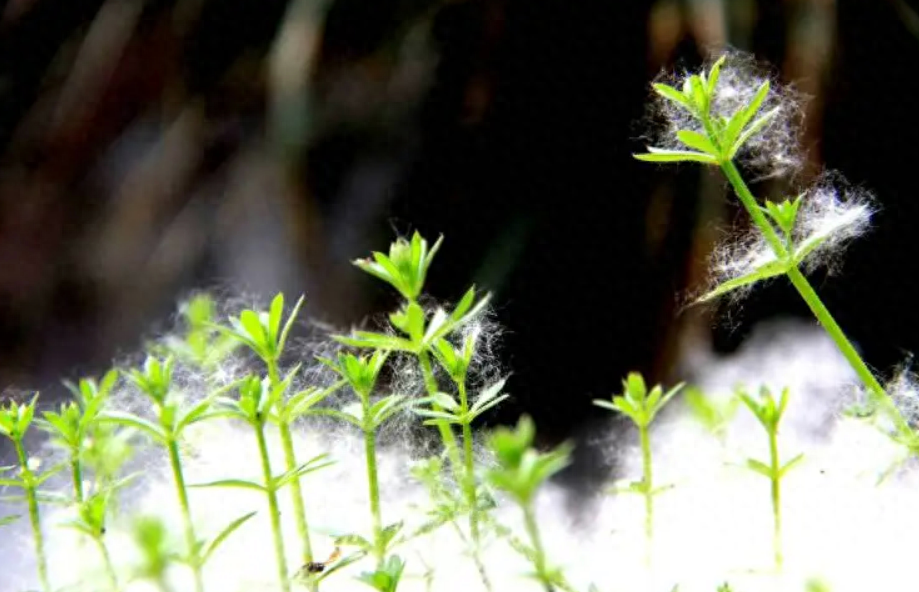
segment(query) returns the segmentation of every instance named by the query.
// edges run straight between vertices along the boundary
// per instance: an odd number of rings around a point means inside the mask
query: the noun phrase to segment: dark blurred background
[[[793,292],[780,282],[760,291],[724,324],[717,309],[679,309],[680,295],[700,285],[718,226],[745,221],[724,197],[724,182],[696,167],[662,168],[635,163],[650,80],[663,68],[696,66],[707,49],[728,45],[754,53],[809,96],[803,140],[809,160],[798,181],[805,182],[826,167],[843,171],[852,183],[876,191],[881,209],[874,231],[852,249],[839,275],[814,279],[839,320],[879,370],[897,363],[919,343],[919,284],[913,280],[919,199],[913,187],[919,158],[917,88],[919,21],[914,5],[903,0],[133,0],[0,0],[0,385],[60,392],[58,379],[102,372],[116,356],[133,351],[174,313],[178,299],[196,287],[268,297],[278,290],[307,294],[310,315],[344,327],[395,302],[347,262],[414,230],[447,237],[430,277],[430,292],[439,299],[456,299],[472,281],[495,292],[498,319],[507,329],[503,349],[515,398],[498,421],[528,410],[549,437],[562,437],[595,415],[590,399],[609,396],[627,371],[637,369],[666,380],[686,342],[731,351],[755,323],[780,315],[806,315]],[[782,192],[781,182],[760,184],[760,193]]]

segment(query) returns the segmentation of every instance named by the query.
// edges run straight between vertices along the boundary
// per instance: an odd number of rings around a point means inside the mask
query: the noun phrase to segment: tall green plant
[[[186,407],[172,384],[174,363],[172,358],[160,360],[151,356],[147,358],[142,368],[130,369],[124,372],[125,377],[150,401],[154,417],[152,421],[132,413],[112,410],[105,411],[98,416],[99,421],[135,429],[163,448],[167,454],[182,518],[186,550],[182,560],[193,570],[195,592],[204,592],[203,566],[219,544],[252,515],[234,521],[209,541],[199,540],[195,528],[181,456],[180,446],[185,430],[195,424],[214,416],[212,405],[215,398],[222,394],[223,390],[218,390],[196,403]]]
[[[801,270],[814,263],[820,254],[838,247],[847,239],[857,236],[866,222],[869,211],[863,204],[842,202],[834,196],[829,208],[817,204],[815,192],[809,191],[779,202],[757,200],[742,176],[737,160],[745,156],[752,162],[769,161],[779,169],[785,154],[770,155],[770,149],[784,151],[789,147],[779,144],[787,140],[788,114],[796,109],[774,90],[769,80],[757,79],[722,55],[707,71],[685,76],[680,87],[655,82],[653,89],[661,99],[660,105],[670,128],[659,140],[667,147],[649,147],[647,153],[634,155],[636,159],[657,163],[694,162],[720,168],[762,239],[766,253],[745,253],[747,260],[727,262],[732,271],[724,281],[698,300],[707,301],[737,290],[744,290],[761,281],[783,276],[789,280],[870,393],[875,404],[883,406],[897,422],[903,422],[880,383],[865,363]],[[726,68],[731,68],[733,85],[727,86],[722,75]]]
[[[427,398],[424,402],[428,407],[416,407],[418,412],[428,418],[426,423],[437,427],[453,474],[462,489],[468,512],[473,556],[486,587],[491,587],[481,559],[481,510],[473,457],[473,442],[471,423],[476,417],[505,398],[500,392],[502,384],[494,385],[482,392],[489,397],[470,403],[466,385],[468,369],[475,351],[476,338],[474,332],[466,336],[459,347],[452,344],[464,327],[475,320],[485,309],[489,300],[488,295],[476,300],[475,288],[470,288],[450,312],[440,307],[429,313],[419,302],[430,266],[442,243],[442,236],[432,246],[417,232],[410,240],[398,239],[391,244],[388,253],[374,252],[371,258],[353,261],[358,268],[392,286],[404,299],[400,309],[388,316],[394,333],[358,331],[349,336],[335,336],[338,341],[349,346],[387,352],[402,352],[415,357],[424,382]],[[450,377],[455,394],[449,394],[438,384],[433,360],[437,360]],[[462,449],[457,441],[453,425],[460,425],[463,440]]]

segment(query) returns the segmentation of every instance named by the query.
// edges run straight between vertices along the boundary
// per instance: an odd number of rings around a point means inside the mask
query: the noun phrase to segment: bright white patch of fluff
[[[784,459],[805,451],[805,462],[790,473],[783,487],[786,568],[783,577],[770,575],[772,531],[768,481],[739,466],[748,457],[767,459],[766,436],[746,409],[741,408],[722,442],[703,431],[677,400],[652,430],[656,481],[676,486],[656,499],[656,525],[652,570],[644,568],[643,507],[638,496],[597,497],[581,513],[591,519],[576,521],[566,509],[567,491],[550,486],[538,497],[538,515],[550,560],[564,567],[571,583],[581,591],[594,581],[601,591],[670,592],[678,582],[680,592],[714,592],[717,585],[728,580],[737,592],[803,592],[806,580],[818,576],[835,592],[860,592],[901,589],[914,579],[911,534],[919,531],[918,474],[909,469],[877,488],[876,477],[899,452],[883,434],[854,420],[839,419],[839,404],[848,398],[854,377],[830,343],[812,327],[789,326],[753,338],[741,352],[724,360],[703,356],[693,362],[698,384],[712,397],[726,397],[739,382],[754,390],[762,383],[791,388],[791,400],[781,432],[780,451]],[[297,455],[302,459],[327,451],[338,464],[304,478],[304,492],[316,553],[321,558],[332,550],[333,534],[352,532],[367,534],[369,528],[362,446],[355,434],[341,428],[302,428],[296,434]],[[212,535],[233,518],[256,509],[260,514],[226,542],[206,569],[206,589],[221,592],[268,592],[277,590],[272,540],[264,500],[255,492],[226,489],[192,489],[191,503],[201,537]],[[259,479],[254,439],[248,429],[228,422],[201,425],[191,437],[193,453],[186,457],[187,481],[197,483],[230,477]],[[424,577],[428,565],[435,570],[431,591],[481,591],[477,573],[452,529],[444,528],[399,550],[408,563],[401,591],[427,590]],[[98,591],[100,565],[95,548],[54,525],[64,514],[47,512],[46,527],[54,586],[73,585],[74,592]],[[384,522],[406,519],[408,529],[424,520],[412,507],[426,504],[425,492],[408,477],[409,452],[396,444],[379,452]],[[175,496],[162,458],[149,463],[133,498],[138,510],[161,516],[181,541]],[[26,523],[3,536],[1,591],[14,592],[36,588]],[[490,541],[484,557],[495,591],[539,590],[540,586],[520,575],[532,569],[501,541]],[[106,534],[116,564],[129,565],[137,559],[123,523],[115,522]],[[290,571],[299,567],[298,548],[287,491],[279,495]],[[330,592],[365,588],[351,577],[369,565],[364,561],[330,578],[321,588]],[[637,478],[640,464],[635,446],[609,452],[622,458],[624,478]],[[502,501],[495,516],[525,538],[516,507]],[[185,569],[175,570],[174,592],[193,590]],[[275,434],[271,434],[271,459],[282,459]],[[150,587],[139,583],[128,586],[129,592],[146,592]]]
[[[831,273],[836,271],[846,248],[853,240],[865,234],[869,228],[875,201],[869,192],[860,188],[850,186],[839,173],[827,173],[805,191],[797,216],[792,238],[796,247],[819,240],[819,244],[802,262],[803,269],[808,273],[824,266]],[[757,227],[751,226],[746,231],[726,240],[715,249],[711,258],[711,276],[706,292],[726,282],[743,277],[776,260],[776,255]],[[732,301],[737,302],[749,294],[756,284],[749,284],[727,294]]]

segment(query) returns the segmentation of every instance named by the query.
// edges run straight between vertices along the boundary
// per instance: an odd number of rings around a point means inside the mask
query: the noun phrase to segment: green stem
[[[462,471],[462,464],[460,460],[459,449],[455,436],[450,425],[443,423],[438,423],[438,427],[441,437],[450,460],[453,471],[458,481],[463,482]],[[427,395],[432,396],[438,392],[438,389],[429,354],[426,350],[422,349],[417,355],[424,379]],[[444,411],[438,404],[432,404],[432,408],[437,411]]]
[[[552,583],[548,576],[546,567],[545,554],[534,513],[531,504],[524,504],[522,508],[524,515],[525,527],[530,538],[534,553],[534,562],[537,576],[543,584],[547,592],[552,592],[553,588]]]
[[[82,464],[79,458],[79,450],[75,449],[71,455],[70,463],[75,499],[78,504],[83,503],[84,499],[82,476]]]
[[[28,466],[28,461],[21,440],[14,440],[14,444],[23,474],[23,484],[28,506],[29,516],[35,544],[36,558],[40,583],[44,592],[52,592],[48,576],[47,559],[45,554],[43,534],[41,528],[39,508],[34,481],[34,476]]]
[[[364,428],[366,465],[368,481],[368,492],[371,512],[374,554],[377,563],[376,570],[381,569],[384,559],[385,550],[383,542],[383,538],[379,488],[375,450],[375,434],[373,429]],[[364,416],[369,415],[369,398],[364,398],[368,401],[365,405]]]
[[[783,561],[781,537],[781,524],[780,469],[777,440],[777,426],[769,430],[770,461],[771,467],[771,494],[774,523],[774,539],[773,537],[775,565],[777,570],[781,569]]]
[[[301,485],[299,476],[290,481],[291,493],[295,522],[297,526],[299,536],[303,546],[303,557],[305,565],[313,562],[313,554]],[[290,424],[282,418],[279,418],[278,425],[287,470],[292,471],[297,467],[297,463]],[[280,381],[280,376],[276,360],[266,361],[270,384],[272,391],[276,388]],[[308,589],[312,592],[318,591],[318,585],[313,578],[308,578],[307,583]]]
[[[300,476],[292,480],[290,484],[294,515],[299,535],[303,545],[303,553],[304,563],[313,563],[313,554],[300,481]],[[279,431],[281,438],[287,470],[293,470],[298,466],[293,445],[291,429],[289,423],[279,422]],[[318,589],[318,584],[310,579],[307,587],[314,592]]]
[[[169,440],[167,444],[172,472],[179,499],[184,526],[184,533],[194,575],[195,587],[195,592],[204,592],[202,571],[198,555],[198,547],[197,538],[191,516],[190,506],[179,452],[178,442],[174,438]]]
[[[645,507],[646,562],[650,563],[651,551],[651,547],[653,539],[653,476],[652,461],[649,432],[649,427],[646,425],[638,425],[642,458],[642,464],[643,492]]]
[[[491,590],[491,585],[484,565],[481,559],[479,519],[479,511],[477,498],[475,474],[475,464],[471,423],[467,421],[462,424],[463,436],[463,445],[465,469],[464,487],[467,503],[470,508],[469,524],[472,542],[472,549],[473,559],[476,565],[486,590]],[[469,410],[467,389],[464,381],[457,381],[461,411],[465,417]]]
[[[864,385],[868,388],[878,402],[887,400],[886,391],[865,363],[823,303],[806,278],[795,265],[787,270],[787,276],[811,310],[817,320],[831,338]],[[774,228],[769,222],[732,161],[722,163],[721,168],[749,215],[779,259],[787,259],[790,255]]]
[[[102,537],[94,537],[103,559],[105,570],[110,581],[112,592],[117,592],[119,588],[118,580],[115,569],[106,545]]]
[[[266,494],[268,500],[270,517],[273,535],[279,581],[283,592],[290,592],[290,583],[288,577],[288,570],[280,520],[280,513],[276,490],[273,483],[273,477],[264,430],[264,424],[255,424],[255,429],[261,462]]]

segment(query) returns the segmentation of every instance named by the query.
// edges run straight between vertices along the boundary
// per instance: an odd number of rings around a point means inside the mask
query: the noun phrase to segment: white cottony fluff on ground
[[[769,575],[772,558],[772,520],[768,480],[740,466],[748,456],[768,460],[765,434],[746,409],[741,408],[722,442],[702,430],[677,399],[652,432],[656,484],[672,483],[675,487],[656,498],[655,544],[650,575],[645,566],[643,503],[638,496],[596,497],[572,516],[566,491],[555,485],[546,489],[538,500],[538,517],[550,559],[564,568],[575,589],[586,592],[592,582],[602,592],[670,592],[678,583],[680,592],[714,592],[719,583],[730,581],[735,592],[804,592],[807,580],[818,577],[834,592],[865,592],[908,589],[915,580],[911,533],[919,532],[919,478],[909,469],[877,486],[877,477],[899,453],[881,433],[854,420],[840,418],[840,405],[850,399],[854,377],[830,343],[814,327],[790,325],[759,333],[738,354],[718,360],[707,355],[693,361],[697,384],[712,397],[725,397],[741,382],[754,393],[762,383],[791,389],[791,401],[781,433],[780,452],[786,460],[803,451],[806,460],[790,473],[783,488],[785,575]],[[210,536],[236,517],[255,509],[260,513],[229,539],[206,568],[206,590],[213,592],[271,592],[278,590],[272,540],[264,499],[256,492],[224,488],[192,490],[191,501],[200,536]],[[297,452],[301,460],[328,451],[338,464],[304,478],[304,493],[317,556],[322,558],[333,550],[333,534],[369,531],[362,443],[354,434],[329,430],[297,433]],[[398,550],[408,563],[400,591],[472,592],[483,589],[473,564],[453,530],[447,526]],[[228,423],[204,425],[193,436],[187,460],[187,482],[198,483],[227,478],[261,478],[253,438],[246,428]],[[97,549],[54,525],[63,515],[48,512],[45,526],[54,586],[81,592],[101,590]],[[381,450],[380,468],[384,523],[405,519],[407,530],[424,519],[412,507],[426,504],[425,491],[408,477],[409,451]],[[36,589],[25,522],[3,532],[0,592]],[[163,517],[181,541],[174,491],[161,460],[147,467],[135,499],[138,510]],[[542,589],[521,574],[532,570],[501,540],[491,541],[484,556],[495,592]],[[137,558],[123,524],[113,523],[106,536],[116,563],[130,566]],[[279,494],[291,572],[301,565],[287,489]],[[361,562],[325,581],[322,591],[369,589],[352,577],[370,566]],[[609,453],[623,456],[622,478],[637,479],[640,463],[636,446]],[[525,538],[517,509],[504,500],[496,512],[497,519]],[[193,586],[183,569],[175,571],[174,592],[190,592]],[[127,587],[130,592],[153,590],[138,582]],[[272,434],[272,459],[283,458]],[[429,567],[435,571],[429,589],[424,576]]]

